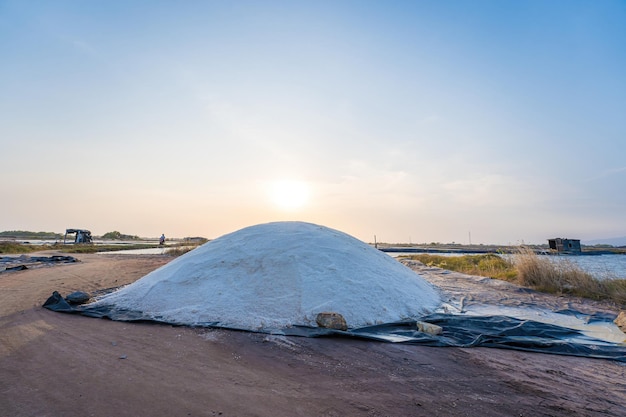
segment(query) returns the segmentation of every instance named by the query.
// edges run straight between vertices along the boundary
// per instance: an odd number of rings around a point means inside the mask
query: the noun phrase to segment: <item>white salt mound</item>
[[[212,324],[218,326],[256,331],[273,331],[296,325],[316,327],[316,315],[321,312],[334,312],[342,314],[350,328],[418,318],[435,310],[441,302],[438,291],[420,276],[389,256],[346,234],[323,226],[300,222],[277,222],[248,227],[209,242],[150,273],[134,283],[101,298],[94,305],[140,312],[147,318],[176,324],[193,325]]]

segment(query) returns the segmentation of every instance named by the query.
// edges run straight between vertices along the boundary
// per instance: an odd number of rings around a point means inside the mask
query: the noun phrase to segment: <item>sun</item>
[[[279,180],[270,184],[269,191],[269,196],[273,204],[275,204],[278,208],[289,211],[299,209],[303,207],[308,203],[310,196],[310,188],[306,182],[295,180]]]

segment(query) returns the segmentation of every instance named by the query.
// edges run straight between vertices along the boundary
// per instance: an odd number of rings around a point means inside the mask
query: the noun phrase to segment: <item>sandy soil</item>
[[[77,255],[82,262],[0,274],[0,416],[14,416],[314,416],[626,416],[626,365],[613,361],[483,348],[436,348],[335,338],[321,339],[286,337],[222,330],[198,329],[152,324],[125,323],[50,312],[40,307],[54,289],[66,294],[75,290],[94,291],[132,282],[171,259],[165,256]],[[452,293],[451,297],[479,303],[482,296],[497,290],[497,298],[518,304],[527,294],[513,287],[411,265]],[[586,304],[575,301],[539,296],[545,303]],[[590,308],[611,309],[607,306],[586,306]]]

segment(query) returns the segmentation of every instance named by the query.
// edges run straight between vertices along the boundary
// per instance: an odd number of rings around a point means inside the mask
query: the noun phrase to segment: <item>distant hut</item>
[[[553,239],[548,239],[550,249],[554,250],[560,254],[581,254],[582,252],[580,243],[580,239],[555,238]]]
[[[75,243],[92,243],[92,238],[91,231],[83,229],[66,229],[66,232],[64,238],[64,245],[66,242],[68,233],[69,234],[75,234],[74,244]]]

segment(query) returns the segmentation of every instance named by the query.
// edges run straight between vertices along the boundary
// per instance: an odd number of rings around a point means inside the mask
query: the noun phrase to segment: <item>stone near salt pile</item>
[[[334,312],[322,312],[316,315],[316,322],[319,327],[339,330],[346,331],[348,328],[345,318],[341,314]]]
[[[68,303],[73,304],[83,304],[89,301],[91,297],[88,293],[80,291],[75,291],[66,296],[65,299]]]
[[[622,310],[614,321],[614,322],[617,326],[622,332],[626,333],[626,311]]]
[[[443,330],[444,329],[440,326],[433,324],[425,322],[419,321],[416,322],[418,331],[425,333],[434,335],[438,335],[442,334]]]

